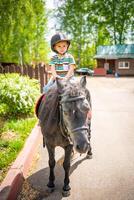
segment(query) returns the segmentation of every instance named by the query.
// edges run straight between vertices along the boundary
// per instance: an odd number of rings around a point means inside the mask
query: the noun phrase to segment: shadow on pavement
[[[38,171],[27,178],[27,180],[31,186],[33,188],[38,191],[39,191],[40,194],[36,200],[42,199],[47,197],[47,200],[51,199],[57,200],[61,200],[63,198],[62,193],[62,189],[64,181],[64,170],[62,166],[63,165],[59,166],[58,164],[56,164],[55,169],[55,188],[54,192],[50,193],[48,191],[47,185],[49,174],[49,167],[42,169],[39,171]],[[72,165],[70,169],[70,175],[72,174],[74,170],[78,167],[79,164],[85,160],[86,160],[86,157],[79,157],[79,160],[75,159],[72,161]],[[74,183],[70,181],[70,185],[72,185]]]

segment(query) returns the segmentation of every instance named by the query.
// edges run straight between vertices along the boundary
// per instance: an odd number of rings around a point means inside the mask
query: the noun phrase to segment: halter
[[[65,100],[61,100],[59,105],[60,115],[60,123],[59,121],[60,129],[61,131],[63,136],[69,139],[70,142],[72,143],[70,136],[68,133],[68,130],[64,122],[62,112],[62,103],[66,103],[80,100],[84,100],[85,98],[86,97],[82,95],[80,96],[76,96],[68,98],[70,99]],[[72,132],[76,132],[80,130],[87,130],[90,128],[87,126],[81,126],[83,127],[79,127],[72,130]]]
[[[61,104],[64,103],[75,101],[83,99],[85,99],[85,96],[81,95],[82,96],[75,96],[70,98],[66,100],[61,100],[60,102]]]

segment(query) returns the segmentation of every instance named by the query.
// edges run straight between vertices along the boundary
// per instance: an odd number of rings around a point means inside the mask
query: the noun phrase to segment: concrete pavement
[[[80,156],[76,153],[72,163],[70,176],[71,186],[71,195],[64,199],[61,194],[63,185],[64,173],[62,166],[62,159],[60,159],[63,154],[63,150],[58,148],[56,154],[58,162],[55,169],[56,183],[55,181],[56,187],[54,192],[49,195],[46,191],[46,186],[48,179],[48,174],[49,170],[48,165],[48,155],[46,150],[41,146],[39,150],[40,154],[40,158],[32,170],[32,174],[27,177],[27,180],[34,189],[40,191],[43,196],[35,199],[59,200],[63,199],[70,200],[134,200],[134,158],[133,154],[134,150],[134,78],[101,78],[88,78],[88,87],[91,91],[93,108],[92,129],[92,140],[91,140],[93,151],[93,159],[89,160],[85,159],[85,155]],[[27,190],[27,198],[24,200],[29,200],[29,194]]]

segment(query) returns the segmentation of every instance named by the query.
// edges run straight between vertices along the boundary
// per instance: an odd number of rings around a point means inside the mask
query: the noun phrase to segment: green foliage
[[[47,31],[47,21],[45,3],[41,0],[33,0],[35,1],[28,0],[22,1],[24,0],[17,0],[19,1],[14,0],[8,1],[10,0],[1,0],[0,3],[0,61],[3,62],[12,62],[21,64],[28,63],[40,61],[45,61],[47,58],[47,44],[44,37]]]
[[[81,2],[81,0],[74,0],[72,1],[68,0],[61,4],[61,5],[58,9],[57,15],[61,26],[60,25],[60,29],[64,32],[65,31],[72,37],[72,41],[71,50],[75,58],[78,65],[79,66],[86,66],[90,64],[86,62],[86,59],[83,59],[82,61],[83,52],[86,49],[90,49],[90,45],[92,40],[91,35],[91,28],[90,30],[87,23],[88,21],[87,19],[88,15],[87,16],[88,8],[91,4],[89,0],[88,2],[88,6],[87,3],[85,0]],[[90,57],[92,56],[86,53],[86,57]]]
[[[109,0],[105,1],[101,0],[97,0],[93,2],[94,15],[96,16],[97,20],[97,29],[103,28],[104,29],[105,27],[105,32],[106,34],[109,33],[109,37],[112,44],[123,44],[127,38],[127,32],[132,26],[134,29],[133,22],[133,11],[134,13],[133,1],[129,0],[119,0],[113,1]]]
[[[17,74],[10,74],[2,75],[1,73],[0,78],[0,115],[13,115],[18,116],[24,114],[28,114],[33,113],[33,111],[34,105],[38,95],[39,95],[39,85],[37,80],[33,79],[29,79],[28,77],[20,76]]]
[[[79,66],[87,66],[91,63],[95,65],[93,58],[97,48],[97,46],[101,45],[120,44],[124,43],[128,37],[128,33],[133,33],[134,23],[133,16],[134,10],[133,1],[129,0],[119,0],[115,1],[107,0],[98,0],[94,1],[84,0],[83,1],[79,0],[61,0],[58,6],[56,14],[55,14],[60,23],[60,27],[56,27],[66,33],[72,37],[73,44],[71,50],[74,55]],[[129,34],[131,37],[132,38],[132,34]],[[57,4],[59,1],[57,0]]]

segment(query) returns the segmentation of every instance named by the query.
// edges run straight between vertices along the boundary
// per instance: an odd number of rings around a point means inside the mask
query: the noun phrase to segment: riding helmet
[[[56,33],[56,34],[52,36],[51,41],[51,47],[52,51],[56,52],[56,53],[58,52],[54,49],[54,45],[58,43],[58,42],[65,41],[68,43],[68,47],[69,49],[70,44],[70,41],[64,34],[60,33]],[[68,49],[67,49],[67,50],[68,50]]]

